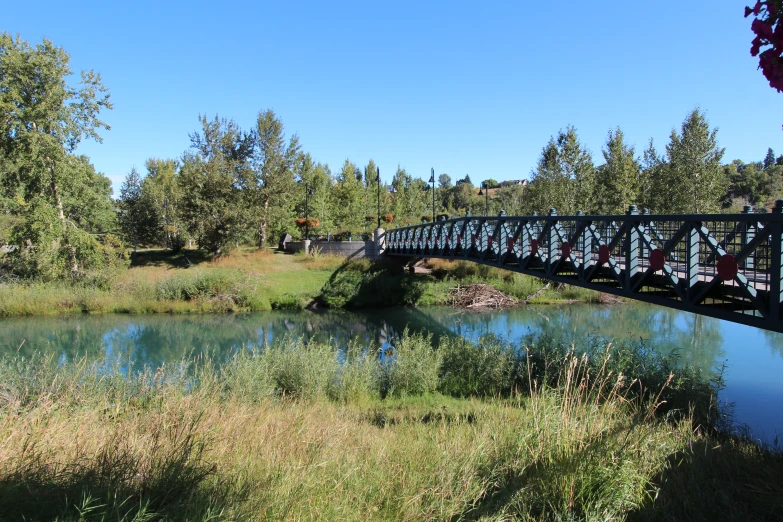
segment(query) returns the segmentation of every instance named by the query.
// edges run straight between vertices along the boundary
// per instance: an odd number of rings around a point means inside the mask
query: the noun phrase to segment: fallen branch
[[[527,297],[525,300],[526,303],[534,299],[547,290],[551,287],[551,282],[547,282],[547,284],[533,294]]]

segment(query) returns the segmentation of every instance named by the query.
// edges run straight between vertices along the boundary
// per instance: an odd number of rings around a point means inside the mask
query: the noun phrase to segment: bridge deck
[[[783,333],[781,317],[783,258],[783,204],[782,200],[771,214],[746,214],[667,216],[629,214],[621,216],[534,216],[465,217],[387,231],[387,255],[467,260],[639,300],[750,325]]]

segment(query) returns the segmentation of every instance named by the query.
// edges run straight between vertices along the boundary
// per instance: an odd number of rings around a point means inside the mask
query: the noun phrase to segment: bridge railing
[[[783,201],[778,201],[772,213],[761,214],[658,215],[639,214],[633,206],[626,215],[558,216],[553,208],[547,216],[468,216],[390,230],[387,234],[387,255],[463,259],[580,286],[782,332],[781,317],[783,258]]]

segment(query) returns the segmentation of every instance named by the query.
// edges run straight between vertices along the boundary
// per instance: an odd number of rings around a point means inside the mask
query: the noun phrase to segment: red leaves
[[[757,2],[752,10],[751,8],[746,6],[745,9],[745,13],[744,17],[747,17],[752,13],[757,16],[759,15],[762,7],[762,5],[768,3],[765,1],[757,1]],[[774,4],[772,7],[773,7],[774,10]]]
[[[773,33],[773,28],[771,23],[766,20],[762,20],[757,18],[753,21],[751,25],[751,29],[757,36],[765,39],[769,39]]]
[[[756,36],[752,41],[750,52],[752,56],[759,56],[759,67],[772,88],[783,93],[783,16],[783,0],[758,0],[753,8],[745,6],[745,18],[752,14],[756,16],[751,25],[751,29]],[[766,48],[762,52],[762,47],[771,46]]]

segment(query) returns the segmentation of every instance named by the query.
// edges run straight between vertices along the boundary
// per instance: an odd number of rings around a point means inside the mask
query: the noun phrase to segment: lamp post
[[[434,168],[431,168],[431,177],[429,181],[432,185],[433,201],[433,214],[432,221],[434,224],[435,220],[436,209],[435,204],[435,183],[434,172]]]
[[[305,239],[309,241],[309,196],[314,194],[313,190],[309,189],[309,182],[305,182],[305,215],[306,213],[305,220],[306,232]]]
[[[478,194],[479,196],[484,195],[485,197],[485,216],[488,216],[488,186],[486,181],[483,181]],[[483,188],[483,193],[482,191]]]
[[[380,202],[380,191],[381,183],[379,171],[379,167],[376,167],[376,171],[377,177],[376,175],[377,191],[377,219],[378,227],[376,228],[381,228]]]

